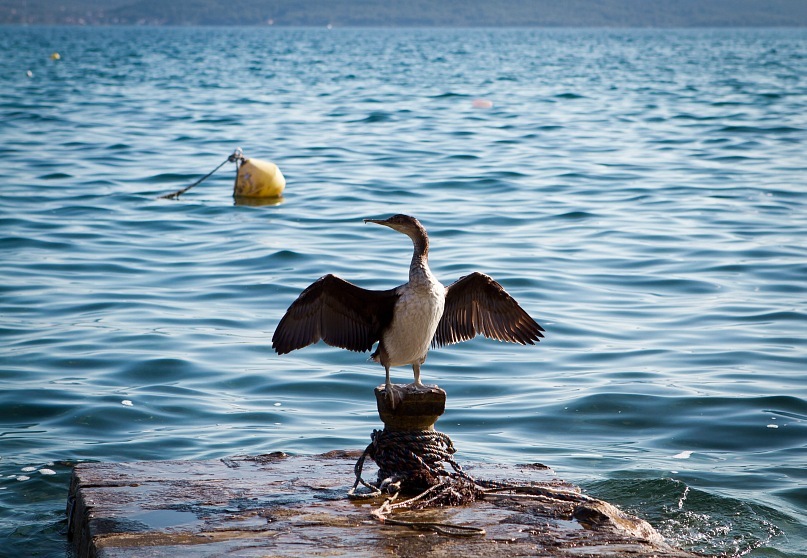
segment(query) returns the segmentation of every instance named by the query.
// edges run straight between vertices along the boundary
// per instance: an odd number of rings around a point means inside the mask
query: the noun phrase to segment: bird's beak
[[[375,219],[364,219],[364,223],[373,223],[381,225],[389,226],[387,220]]]

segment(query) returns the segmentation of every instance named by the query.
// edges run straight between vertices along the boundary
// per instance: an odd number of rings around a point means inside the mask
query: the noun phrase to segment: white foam
[[[683,451],[673,456],[671,456],[675,459],[686,459],[690,458],[694,451],[690,451],[686,450],[688,451]]]

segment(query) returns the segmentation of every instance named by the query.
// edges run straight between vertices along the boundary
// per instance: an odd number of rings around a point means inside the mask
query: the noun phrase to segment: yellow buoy
[[[53,52],[50,57],[52,61],[53,60],[60,60],[61,58],[60,54],[57,52]]]
[[[252,198],[275,198],[281,196],[286,184],[285,178],[277,165],[271,162],[255,159],[244,159],[238,167],[234,189],[234,196]]]

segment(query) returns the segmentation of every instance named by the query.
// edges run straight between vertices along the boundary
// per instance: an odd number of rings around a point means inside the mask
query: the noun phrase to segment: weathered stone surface
[[[550,471],[540,465],[508,466],[485,464],[465,465],[467,471],[479,479],[509,481],[530,487],[525,494],[495,493],[469,506],[394,513],[395,520],[428,521],[484,527],[485,537],[451,537],[405,527],[380,524],[370,513],[382,500],[356,502],[345,498],[354,481],[353,466],[360,452],[332,452],[324,455],[291,457],[278,454],[205,461],[175,461],[128,463],[86,463],[75,466],[68,503],[69,532],[79,558],[181,557],[298,557],[302,556],[399,557],[498,557],[537,556],[571,558],[600,557],[635,557],[686,558],[694,555],[669,547],[649,524],[625,514],[605,502],[580,494],[576,488],[555,478]]]

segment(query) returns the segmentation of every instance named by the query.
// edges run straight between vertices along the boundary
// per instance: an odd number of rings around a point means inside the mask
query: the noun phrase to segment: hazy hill
[[[226,25],[341,26],[544,26],[641,27],[807,26],[807,0],[0,0],[0,24],[20,24]]]

